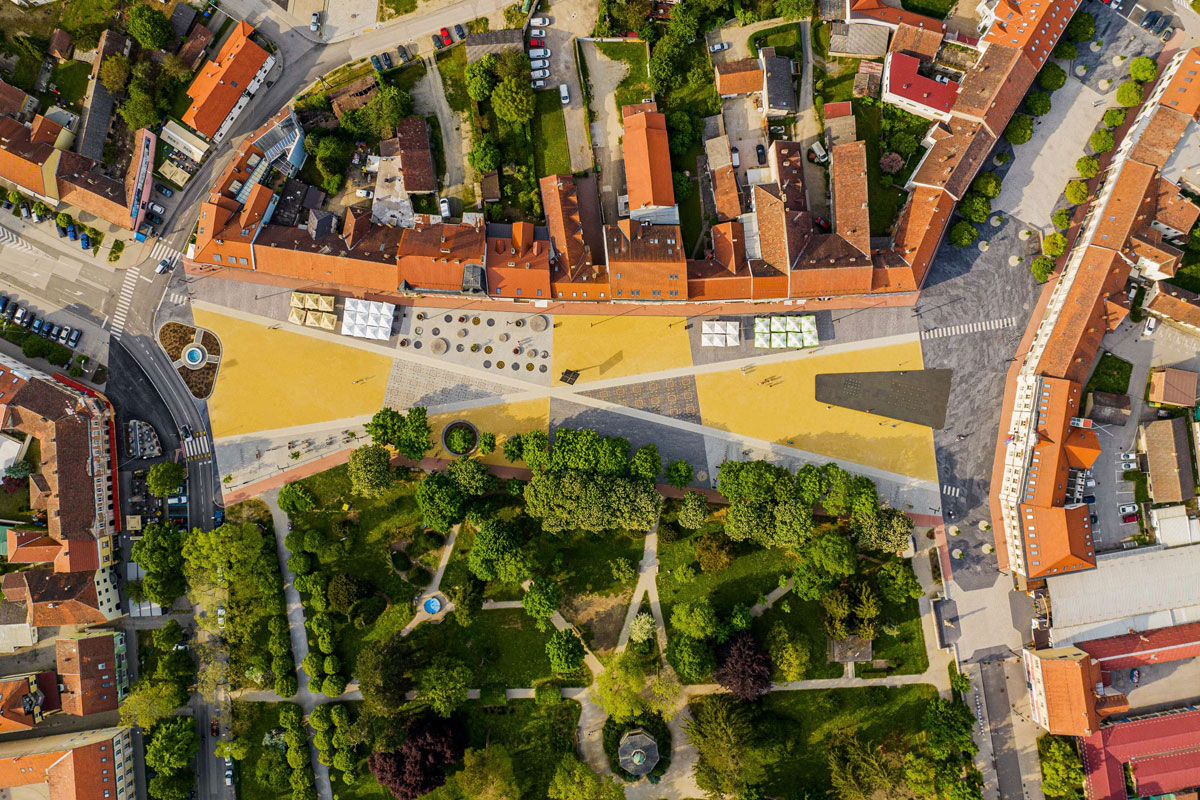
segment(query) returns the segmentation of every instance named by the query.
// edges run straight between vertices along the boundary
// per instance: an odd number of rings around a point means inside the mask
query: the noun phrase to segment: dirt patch
[[[598,655],[602,655],[616,648],[634,588],[630,587],[615,595],[583,594],[568,598],[565,603],[564,616],[579,628],[584,634],[590,648]]]

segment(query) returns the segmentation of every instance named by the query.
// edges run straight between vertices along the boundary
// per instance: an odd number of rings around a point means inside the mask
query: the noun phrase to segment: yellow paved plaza
[[[382,405],[392,360],[384,356],[281,329],[268,330],[264,325],[194,308],[195,323],[218,333],[224,350],[216,388],[208,404],[214,438],[372,414]]]
[[[497,448],[492,454],[480,457],[483,462],[492,465],[509,465],[502,452],[504,440],[513,434],[520,434],[534,429],[547,430],[549,422],[549,397],[506,404],[499,404],[461,411],[430,415],[429,420],[432,431],[431,439],[436,445],[430,455],[441,458],[453,457],[441,447],[442,430],[447,424],[460,419],[470,422],[482,433],[493,433],[497,440]]]
[[[554,317],[554,370],[556,375],[567,368],[580,371],[580,383],[621,377],[691,365],[692,360],[685,319],[680,317],[591,316],[562,314]]]
[[[815,395],[815,375],[822,373],[883,371],[923,368],[920,344],[915,342],[826,356],[819,356],[751,369],[744,374],[739,370],[696,376],[703,425],[773,442],[827,455],[832,459],[858,463],[921,479],[937,480],[932,434],[930,428],[816,402]],[[760,384],[766,378],[772,386]]]

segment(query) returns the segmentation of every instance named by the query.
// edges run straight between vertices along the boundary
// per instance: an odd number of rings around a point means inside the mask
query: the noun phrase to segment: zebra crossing
[[[198,435],[194,435],[184,438],[182,442],[185,458],[189,462],[194,462],[207,460],[211,458],[211,454],[208,437],[206,431],[201,431]]]
[[[963,492],[960,488],[952,486],[942,486],[942,493],[949,497],[956,498],[960,498],[964,496]]]
[[[150,257],[156,264],[163,259],[170,259],[173,264],[175,260],[182,256],[182,251],[172,247],[164,241],[160,240],[155,245],[151,252]]]
[[[1014,326],[1016,322],[1015,317],[1006,317],[999,319],[967,323],[946,327],[935,328],[921,332],[920,339],[926,340],[996,330]]]
[[[113,338],[120,339],[124,332],[124,326],[135,293],[140,272],[140,268],[130,268],[126,273],[124,278],[113,315],[110,330]]]
[[[14,247],[29,253],[42,254],[42,251],[35,247],[13,232],[6,228],[0,227],[0,246],[7,247]]]
[[[190,299],[189,295],[185,292],[172,292],[167,295],[167,301],[172,304],[177,305],[182,305],[188,302]]]

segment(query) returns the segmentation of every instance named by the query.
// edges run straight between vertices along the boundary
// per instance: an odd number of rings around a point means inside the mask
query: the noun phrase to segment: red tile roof
[[[850,19],[859,18],[875,19],[884,22],[890,26],[898,26],[902,24],[906,24],[921,28],[944,32],[947,28],[943,21],[900,9],[886,4],[880,0],[851,0],[850,11]]]
[[[1200,740],[1200,711],[1186,711],[1153,716],[1107,726],[1082,740],[1082,751],[1086,786],[1090,800],[1123,800],[1127,798],[1123,765],[1174,753],[1194,752]],[[1152,760],[1142,775],[1142,780],[1155,783],[1155,794],[1190,788],[1196,783],[1189,772],[1184,776],[1193,783],[1177,785],[1171,784],[1171,776],[1179,774],[1179,763],[1162,762],[1160,769],[1156,769]]]
[[[1105,331],[1105,298],[1119,294],[1129,277],[1130,266],[1112,250],[1095,246],[1086,248],[1077,273],[1037,368],[1039,374],[1082,382],[1086,382]]]
[[[396,258],[400,281],[415,289],[446,291],[462,291],[464,270],[469,263],[483,268],[484,262],[485,236],[483,228],[464,224],[439,224],[402,230]]]
[[[885,72],[885,91],[914,104],[926,107],[937,113],[948,112],[955,101],[959,84],[955,82],[942,83],[917,73],[921,63],[919,59],[905,53],[893,52],[887,56],[888,68]]]
[[[853,115],[852,103],[849,101],[842,101],[827,104],[824,108],[824,114],[826,120],[849,116]]]
[[[1144,128],[1140,137],[1131,150],[1130,159],[1154,166],[1160,169],[1165,165],[1180,142],[1189,125],[1193,120],[1191,116],[1169,107],[1161,105],[1154,110],[1151,118]]]
[[[963,197],[996,140],[980,123],[952,117],[948,125],[950,135],[937,137],[934,145],[925,155],[910,180],[913,184],[944,189],[957,200]],[[943,123],[936,130],[946,130]]]
[[[1078,8],[1079,0],[1000,0],[995,7],[995,21],[984,37],[984,42],[1021,48],[1038,69],[1045,63],[1074,12]]]
[[[666,300],[687,298],[686,258],[682,244],[679,226],[642,224],[625,218],[616,224],[605,227],[605,232],[610,284],[613,297],[620,299]]]
[[[870,223],[868,207],[868,194],[866,152],[865,142],[859,141],[833,146],[831,154],[831,186],[835,233],[861,253],[870,255]]]
[[[54,671],[45,671],[40,673],[9,676],[0,679],[0,734],[31,729],[42,720],[45,713],[59,710],[60,704],[56,678]]]
[[[718,94],[725,96],[753,93],[762,91],[764,77],[762,67],[757,59],[748,58],[735,61],[717,64],[715,68],[715,77]]]
[[[20,114],[25,104],[29,97],[26,93],[18,88],[0,80],[0,114],[14,116]]]
[[[902,22],[892,34],[889,52],[904,53],[918,58],[924,61],[932,61],[939,51],[943,37],[943,31],[930,27],[924,28]]]
[[[47,785],[45,796],[50,800],[105,800],[105,791],[109,800],[116,798],[116,776],[115,739],[121,735],[124,745],[129,746],[128,729],[107,728],[0,743],[0,786],[11,787]],[[133,780],[130,772],[125,783],[132,792]]]
[[[1200,117],[1200,46],[1187,51],[1176,73],[1167,85],[1159,102],[1162,105],[1176,110],[1194,118]]]
[[[655,111],[642,111],[625,117],[623,145],[628,199],[631,214],[642,208],[660,206],[673,206],[675,202],[665,115]]]
[[[1160,177],[1158,181],[1155,216],[1154,221],[1185,234],[1191,231],[1200,216],[1200,208],[1182,193],[1179,187],[1164,178]]]
[[[108,633],[57,639],[55,643],[57,672],[64,686],[61,696],[63,713],[80,716],[112,711],[118,707],[117,668],[114,634]]]
[[[1034,658],[1041,671],[1041,686],[1046,705],[1046,727],[1053,734],[1077,736],[1088,735],[1099,729],[1099,718],[1095,686],[1101,682],[1101,671],[1097,661],[1079,649],[1069,647],[1038,651],[1025,651]]]
[[[974,67],[965,73],[951,113],[983,124],[994,137],[999,137],[1022,101],[1024,96],[1036,77],[1037,69],[1018,48],[994,44],[988,47]]]
[[[239,21],[223,45],[216,60],[207,62],[197,74],[186,94],[194,100],[182,117],[183,122],[209,139],[214,136],[251,81],[267,60],[268,53],[249,39],[255,29],[244,21]]]
[[[1079,642],[1075,644],[1099,661],[1102,671],[1112,671],[1189,659],[1200,656],[1200,621],[1173,626]]]
[[[546,240],[533,240],[533,224],[526,222],[513,223],[511,238],[487,237],[485,262],[488,294],[495,297],[550,298],[550,242]]]

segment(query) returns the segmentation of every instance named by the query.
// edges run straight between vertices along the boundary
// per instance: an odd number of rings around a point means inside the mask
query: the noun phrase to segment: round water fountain
[[[184,348],[181,355],[181,359],[184,365],[190,369],[198,369],[203,366],[207,362],[208,354],[204,347],[198,343],[193,343]]]

